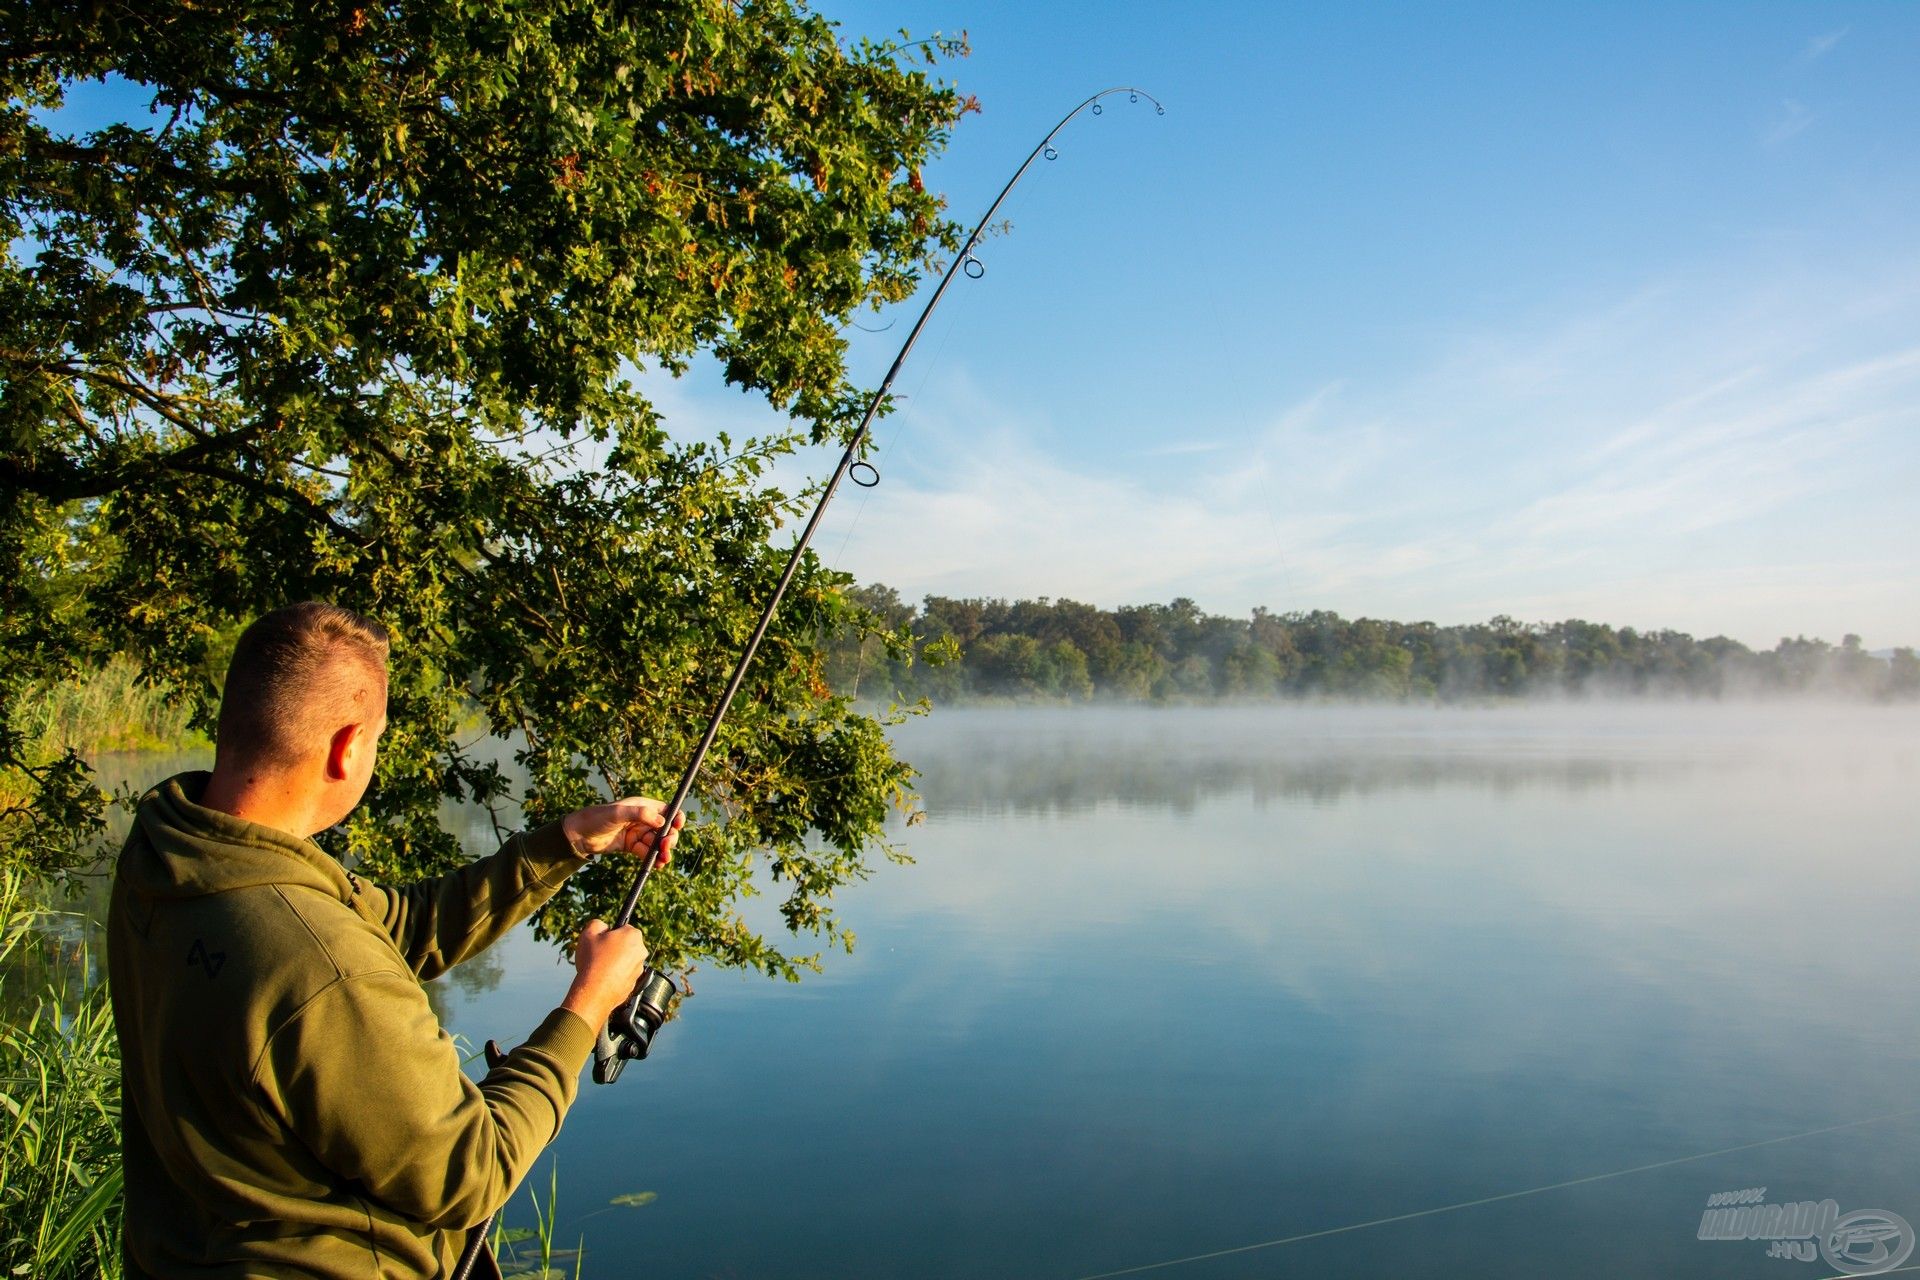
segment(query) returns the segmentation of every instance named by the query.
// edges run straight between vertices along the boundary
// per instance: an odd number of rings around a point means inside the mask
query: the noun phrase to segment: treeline
[[[1755,650],[1724,636],[1701,639],[1676,631],[1645,631],[1577,620],[1526,624],[1503,615],[1483,624],[1455,626],[1344,618],[1328,611],[1277,613],[1259,607],[1243,618],[1204,614],[1191,599],[1107,609],[1073,601],[927,597],[916,607],[882,584],[850,589],[899,638],[891,647],[881,636],[840,635],[830,646],[827,676],[837,690],[863,697],[959,702],[973,699],[1159,701],[1319,698],[1450,701],[1531,696],[1641,695],[1694,697],[1811,695],[1880,700],[1920,698],[1920,659],[1910,647],[1879,658],[1849,634],[1836,646],[1819,639],[1783,639],[1771,650]]]

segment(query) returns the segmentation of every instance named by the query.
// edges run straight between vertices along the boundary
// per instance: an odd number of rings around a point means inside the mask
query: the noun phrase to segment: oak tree
[[[784,451],[845,434],[866,400],[848,374],[845,330],[855,314],[904,299],[958,234],[918,175],[971,103],[935,73],[959,40],[852,41],[796,0],[529,0],[11,2],[0,20],[0,235],[0,697],[124,652],[211,717],[221,638],[265,608],[314,597],[376,615],[395,632],[391,716],[374,793],[336,842],[378,876],[417,877],[464,856],[434,814],[443,800],[522,806],[535,821],[612,792],[668,790],[785,555],[783,527],[806,496],[770,486],[765,465]],[[908,805],[911,770],[891,753],[883,724],[832,693],[821,673],[821,634],[872,619],[844,595],[845,578],[809,561],[718,743],[680,869],[655,878],[641,915],[669,962],[703,956],[790,976],[803,961],[743,922],[739,905],[764,857],[792,928],[846,943],[828,897],[872,867],[891,806]],[[99,813],[83,762],[26,759],[19,735],[0,721],[0,759],[23,797],[0,822],[13,856],[54,864]],[[751,441],[677,439],[646,395],[646,377],[687,371],[702,355],[788,416],[789,428]],[[130,119],[88,132],[66,126],[65,95],[90,81],[140,100]],[[616,895],[625,868],[594,866],[548,912],[554,932]]]

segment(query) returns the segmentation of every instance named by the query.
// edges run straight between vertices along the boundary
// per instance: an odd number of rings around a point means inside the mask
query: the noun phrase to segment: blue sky
[[[1437,622],[1575,617],[1772,643],[1781,635],[1862,633],[1870,647],[1920,643],[1920,14],[1911,4],[1163,5],[822,0],[850,35],[967,30],[974,51],[946,74],[983,103],[927,177],[969,223],[1053,121],[1094,89],[1133,82],[1166,102],[1166,116],[1124,102],[1074,124],[1008,205],[1014,232],[987,245],[985,278],[957,283],[901,379],[907,405],[880,426],[884,483],[838,501],[818,545],[830,563],[907,594],[1051,595],[1111,605],[1188,595],[1213,612],[1310,609]],[[676,435],[766,429],[770,413],[701,364],[685,379],[648,378]],[[857,335],[856,368],[877,382],[918,303],[887,333]],[[822,452],[795,461],[782,480],[831,466]],[[120,104],[77,94],[70,119]]]
[[[958,284],[901,379],[909,405],[882,426],[884,484],[842,499],[820,544],[829,561],[907,593],[1055,595],[1113,604],[1190,595],[1212,611],[1312,609],[1439,622],[1573,616],[1771,643],[1781,635],[1862,633],[1870,646],[1920,643],[1920,6],[1889,4],[1298,6],[951,3],[824,3],[849,32],[968,30],[974,52],[950,76],[982,101],[930,178],[969,221],[1059,114],[1097,87],[1136,82],[1168,104],[1081,118],[1013,199],[1013,234],[987,246],[987,276]],[[751,424],[752,408],[704,368],[660,396],[687,431]],[[859,365],[877,379],[906,325],[861,340]]]

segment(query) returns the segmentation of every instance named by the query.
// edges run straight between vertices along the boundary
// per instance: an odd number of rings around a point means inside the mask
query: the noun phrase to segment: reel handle
[[[644,971],[632,995],[613,1011],[597,1036],[594,1052],[593,1080],[600,1084],[610,1084],[618,1079],[627,1061],[644,1059],[648,1055],[654,1035],[670,1015],[680,991],[665,973],[648,968]]]

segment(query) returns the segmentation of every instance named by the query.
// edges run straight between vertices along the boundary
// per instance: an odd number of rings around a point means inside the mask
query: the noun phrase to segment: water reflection
[[[986,820],[998,817],[1083,814],[1107,805],[1188,815],[1212,797],[1245,795],[1257,808],[1288,800],[1330,805],[1384,791],[1473,788],[1496,792],[1540,789],[1579,791],[1614,787],[1662,766],[1644,761],[1600,757],[1546,758],[1428,754],[1409,746],[1278,742],[1254,752],[1232,743],[1169,743],[1149,754],[1138,744],[1088,736],[1007,745],[982,732],[923,746],[909,741],[903,750],[922,772],[921,795],[928,810],[946,819]]]
[[[583,1224],[590,1255],[643,1257],[660,1276],[1074,1276],[1451,1203],[1903,1110],[1920,1078],[1920,945],[1910,924],[1920,903],[1911,832],[1920,826],[1920,724],[1911,713],[1586,708],[1487,712],[946,712],[902,730],[901,751],[923,769],[928,822],[902,832],[919,865],[881,873],[842,902],[862,948],[799,988],[711,975],[652,1057],[613,1089],[586,1089],[556,1151],[563,1194],[586,1213],[631,1184],[660,1189],[657,1219],[606,1212]],[[1751,1185],[1920,1217],[1911,1123],[1893,1121],[1347,1237],[1180,1266],[1167,1276],[1753,1275],[1761,1249],[1694,1239],[1705,1195]],[[516,938],[498,990],[449,1010],[474,1039],[533,1025],[564,986],[550,952]]]
[[[1292,799],[1328,805],[1382,791],[1472,788],[1494,791],[1608,789],[1655,776],[1671,780],[1701,769],[1733,769],[1801,742],[1804,756],[1854,756],[1879,750],[1916,751],[1911,715],[1795,705],[1670,707],[1605,704],[1468,710],[1317,705],[1190,709],[952,710],[909,722],[895,734],[901,753],[922,771],[921,793],[929,809],[949,818],[1080,813],[1105,805],[1189,813],[1210,796],[1245,795],[1257,805]]]
[[[1484,711],[945,711],[901,729],[900,751],[921,768],[928,821],[898,833],[918,860],[842,895],[861,948],[799,987],[710,973],[650,1059],[607,1090],[587,1085],[557,1147],[563,1236],[586,1235],[585,1275],[689,1276],[1077,1276],[1454,1203],[1911,1109],[1920,1072],[1920,862],[1920,716],[1892,709],[1586,707]],[[1746,1187],[1920,1218],[1919,1120],[1861,1127],[1437,1217],[1170,1268],[1166,1276],[1748,1276],[1769,1268],[1763,1244],[1695,1239],[1706,1195]],[[523,934],[433,989],[437,1008],[471,1042],[524,1035],[566,989],[554,951]],[[484,812],[451,810],[443,816],[476,852],[494,847]],[[777,927],[771,904],[747,903],[750,923]],[[659,1194],[645,1209],[609,1200],[643,1188]]]

